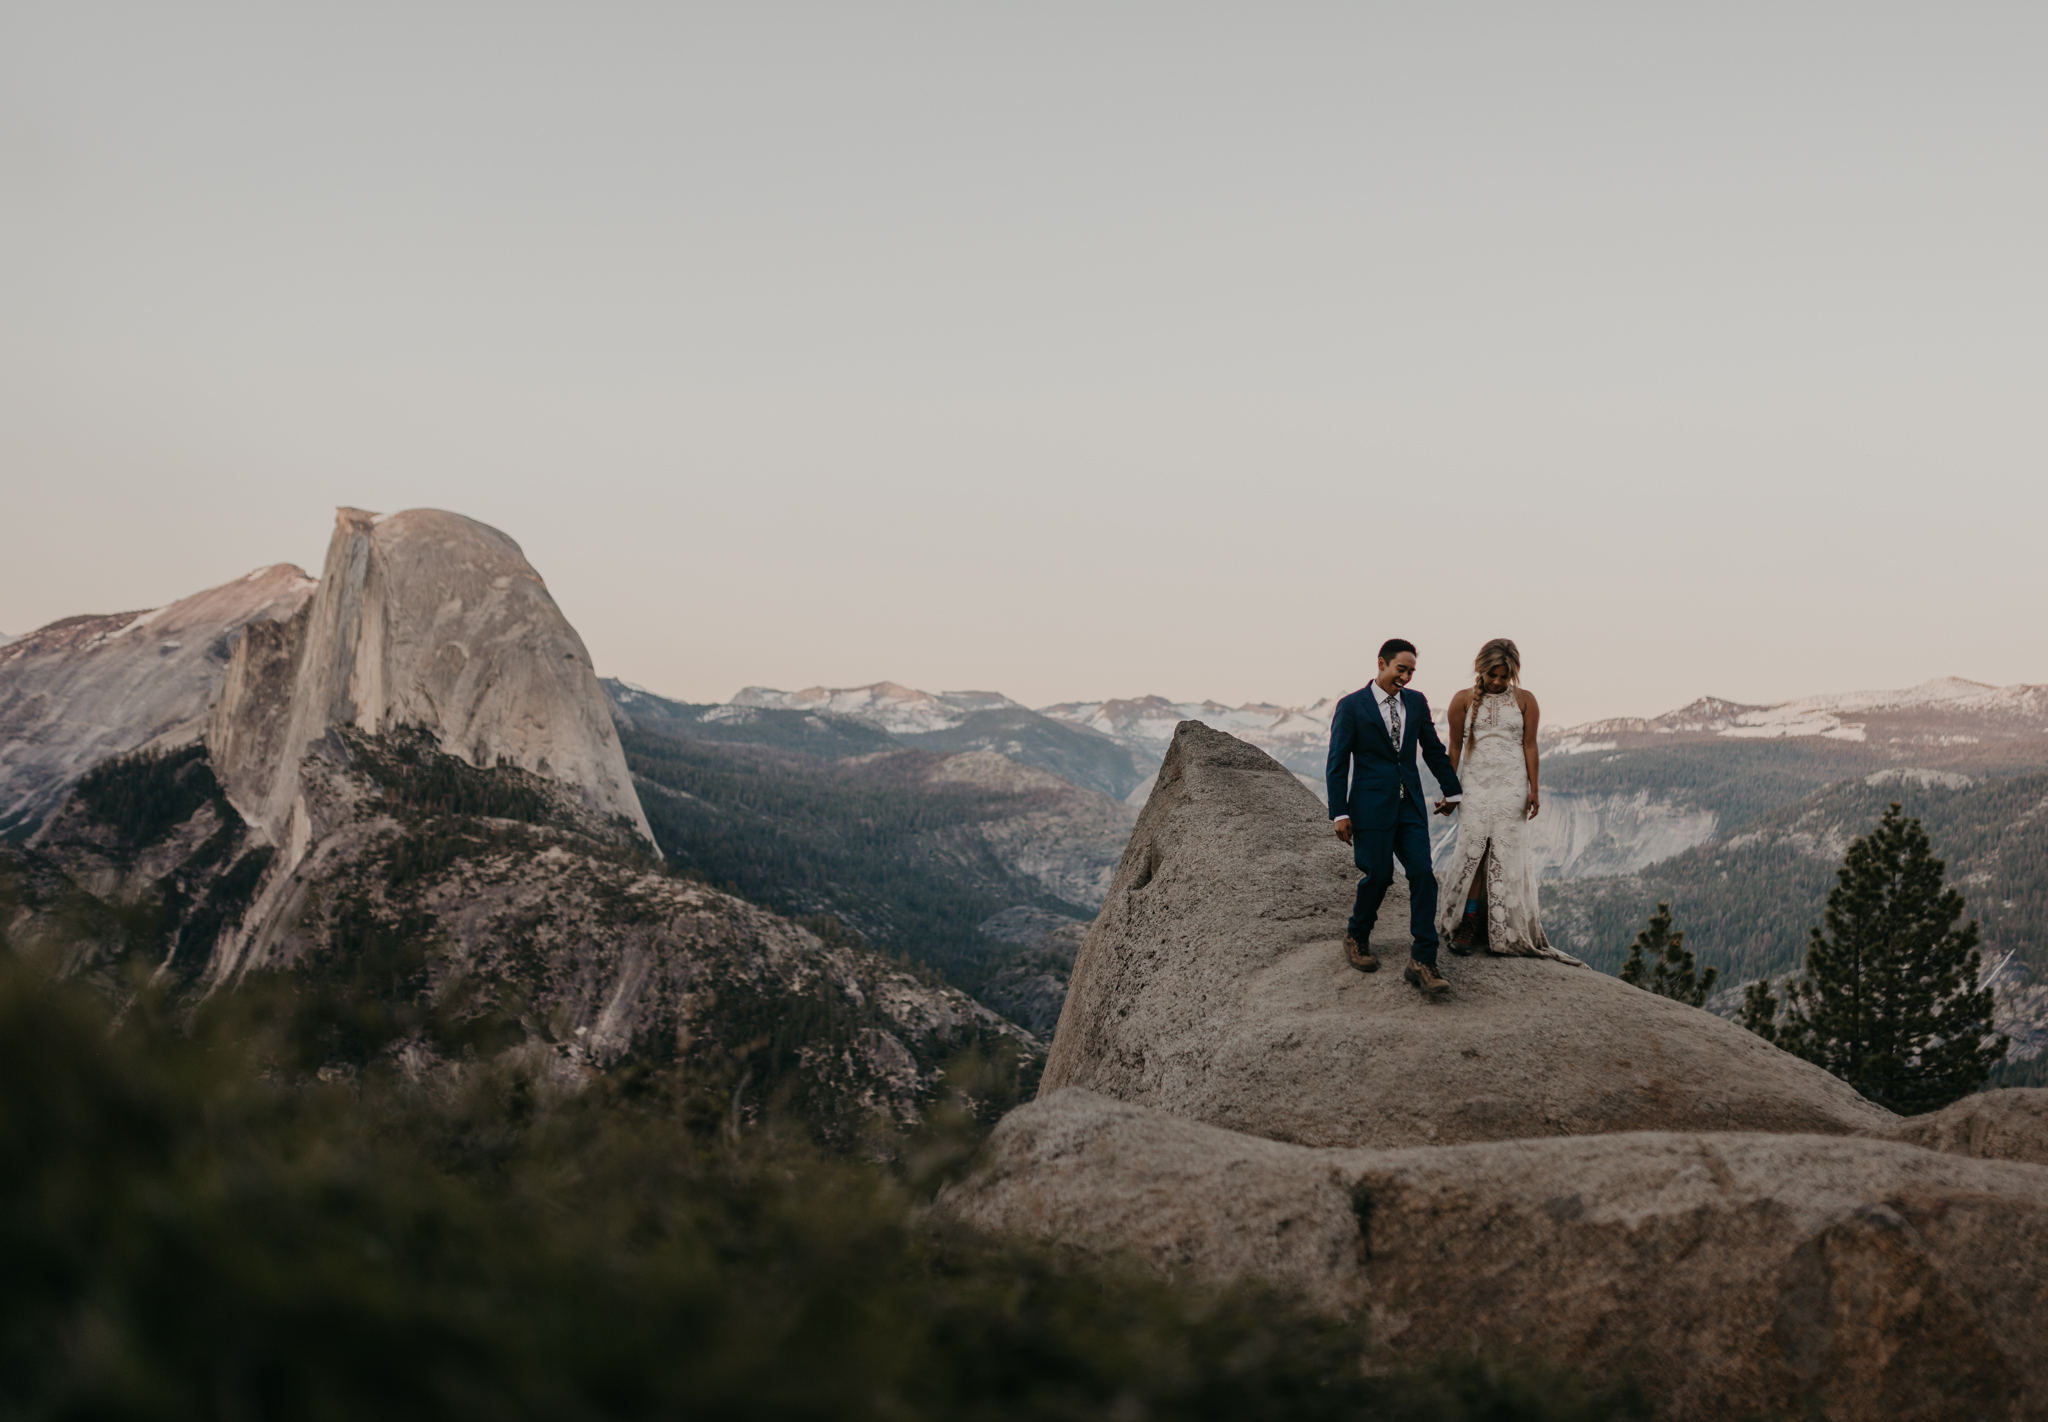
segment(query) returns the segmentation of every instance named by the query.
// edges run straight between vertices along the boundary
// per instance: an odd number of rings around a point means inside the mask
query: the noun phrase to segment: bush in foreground
[[[624,1071],[566,1097],[513,1070],[472,1069],[463,1081],[419,1086],[371,1071],[339,1083],[290,1083],[266,1072],[249,1014],[230,997],[196,1025],[155,1020],[145,995],[115,1028],[93,997],[47,983],[0,947],[0,1413],[19,1417],[935,1419],[1081,1418],[1581,1418],[1647,1415],[1626,1388],[1599,1390],[1561,1374],[1468,1357],[1400,1378],[1362,1375],[1363,1335],[1257,1291],[1199,1292],[952,1230],[931,1221],[918,1172],[822,1156],[798,1132],[734,1135],[718,1092],[671,1074]],[[928,1138],[902,1158],[957,1167],[961,1146]]]

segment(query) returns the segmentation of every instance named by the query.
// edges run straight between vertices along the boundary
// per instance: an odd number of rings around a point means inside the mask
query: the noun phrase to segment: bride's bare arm
[[[1540,710],[1535,697],[1525,689],[1517,693],[1521,701],[1524,720],[1524,752],[1528,783],[1526,816],[1532,820],[1540,810],[1538,734]]]
[[[1453,696],[1447,713],[1450,735],[1447,749],[1453,771],[1459,768],[1465,741],[1464,725],[1469,705],[1470,691],[1462,689]]]

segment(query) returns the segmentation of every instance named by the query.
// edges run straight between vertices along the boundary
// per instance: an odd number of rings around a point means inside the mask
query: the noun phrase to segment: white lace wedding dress
[[[1484,696],[1470,709],[1472,740],[1457,769],[1464,795],[1459,808],[1455,857],[1439,877],[1438,931],[1447,939],[1459,922],[1482,858],[1486,860],[1487,947],[1495,955],[1544,957],[1583,967],[1583,962],[1548,945],[1539,919],[1537,881],[1525,844],[1528,780],[1524,749],[1524,717],[1513,690]]]

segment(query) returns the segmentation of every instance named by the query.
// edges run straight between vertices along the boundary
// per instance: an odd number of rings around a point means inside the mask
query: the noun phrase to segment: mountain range
[[[1354,871],[1315,795],[1323,708],[1180,706],[1156,698],[1031,709],[993,693],[927,694],[889,683],[685,704],[597,675],[585,646],[513,539],[456,513],[340,509],[319,579],[282,564],[159,610],[67,619],[0,647],[0,942],[173,1035],[217,1007],[266,1036],[271,1080],[331,1104],[394,1076],[417,1102],[483,1089],[512,1122],[553,1097],[694,1119],[723,1156],[770,1112],[839,1151],[962,1172],[919,1210],[1003,1236],[997,1302],[1038,1286],[1017,1239],[1042,1238],[1049,1268],[1096,1256],[1212,1283],[1247,1277],[1372,1324],[1380,1358],[1434,1359],[1445,1336],[1650,1372],[1647,1388],[1753,1414],[1990,1415],[2037,1381],[2036,1279],[2010,1264],[2047,1206],[2040,1092],[1993,1091],[1907,1122],[1730,1023],[1585,969],[1519,959],[1448,959],[1457,995],[1427,1007],[1394,973],[1354,974],[1335,950]],[[1545,914],[1555,936],[1608,969],[1652,901],[1671,902],[1700,957],[1738,979],[1786,972],[1849,842],[1895,801],[1923,822],[1983,929],[2010,1085],[2041,1080],[2048,1044],[2048,719],[2042,688],[1941,683],[1761,708],[1706,700],[1663,717],[1570,727],[1548,739]],[[744,1196],[746,1226],[688,1237],[691,1250],[761,1253],[763,1209],[851,1219],[829,1189],[782,1198],[696,1174],[684,1184]],[[497,1170],[509,1153],[503,1123],[469,1115],[433,1170]],[[588,1116],[567,1125],[550,1173],[595,1159]],[[356,1221],[361,1163],[310,1207]],[[148,1151],[187,1141],[186,1117],[144,1113]],[[952,1118],[992,1120],[1023,1098],[977,1156]],[[321,1106],[316,1147],[367,1132]],[[1401,952],[1400,887],[1374,943]],[[1954,1407],[1958,1360],[1990,1404]],[[777,1177],[802,1158],[775,1132]]]
[[[317,959],[334,936],[295,939],[312,886],[351,882],[385,909],[411,913],[359,872],[366,857],[441,853],[390,847],[430,831],[456,844],[472,832],[391,811],[393,783],[450,785],[481,846],[503,819],[573,841],[589,862],[650,863],[780,916],[819,943],[933,971],[1044,1035],[1053,1028],[1080,926],[1096,912],[1176,726],[1196,719],[1264,750],[1320,794],[1331,699],[1309,705],[1180,703],[1153,696],[1029,707],[996,691],[928,692],[894,682],[788,691],[749,686],[725,704],[687,704],[596,673],[580,640],[510,538],[455,515],[342,512],[320,580],[282,563],[159,609],[68,618],[0,644],[0,836],[42,857],[28,884],[106,887],[111,910],[149,900],[166,916],[162,960],[203,990],[265,962],[276,944]],[[1544,812],[1530,827],[1555,935],[1610,971],[1652,904],[1670,900],[1704,959],[1735,975],[1779,974],[1794,965],[1843,848],[1890,795],[1906,799],[1952,862],[2015,1004],[2048,960],[2030,777],[2048,773],[2048,686],[1994,687],[1947,677],[1898,691],[1846,693],[1757,706],[1708,697],[1655,718],[1616,718],[1544,730]],[[196,746],[203,760],[173,767],[187,816],[168,837],[130,844],[66,798],[115,759],[145,788]]]
[[[1547,756],[1575,756],[1641,747],[1664,738],[1706,738],[1721,741],[1818,739],[1914,753],[1976,761],[2014,756],[2031,759],[2033,738],[2048,734],[2048,685],[1995,686],[1944,676],[1902,690],[1838,693],[1761,706],[1708,697],[1654,718],[1611,718],[1567,727],[1545,726],[1538,741]],[[1321,778],[1335,697],[1297,708],[1271,703],[1174,702],[1152,695],[1095,702],[1067,702],[1036,708],[1036,715],[1101,736],[1129,748],[1141,770],[1156,770],[1181,720],[1196,720],[1258,746],[1297,773]],[[763,687],[746,687],[728,703],[731,707],[788,709],[859,720],[891,734],[926,734],[959,728],[980,714],[1031,710],[1001,693],[986,691],[929,693],[891,681],[850,688],[813,687],[791,693]]]
[[[1992,774],[2048,763],[2048,686],[1998,687],[1945,677],[1902,690],[1810,697],[1767,707],[1707,697],[1656,718],[1619,718],[1543,730],[1545,808],[1530,834],[1541,877],[1563,879],[1626,874],[1715,838],[1759,814],[1836,780],[1904,763]],[[1260,747],[1321,792],[1333,699],[1295,708],[1271,703],[1172,702],[1157,696],[1050,705],[1034,710],[994,691],[932,693],[885,681],[852,688],[813,687],[793,692],[750,686],[722,706],[675,706],[669,725],[696,718],[690,735],[842,754],[860,754],[890,742],[945,750],[986,749],[1141,806],[1177,723],[1195,719]],[[610,682],[615,698],[653,693]],[[1439,863],[1448,856],[1452,833],[1438,832]]]
[[[1300,774],[1320,780],[1334,701],[1327,699],[1302,709],[1255,702],[1234,708],[1214,701],[1178,703],[1156,696],[1098,702],[1066,702],[1033,710],[997,692],[927,692],[885,681],[852,688],[813,687],[792,693],[764,687],[746,687],[727,704],[731,707],[789,710],[857,720],[898,737],[992,734],[997,726],[1028,728],[1042,741],[1054,736],[1046,721],[1073,733],[1068,744],[1110,743],[1128,752],[1129,770],[1118,761],[1121,791],[1106,783],[1090,787],[1128,796],[1158,768],[1180,721],[1195,719],[1259,746]]]

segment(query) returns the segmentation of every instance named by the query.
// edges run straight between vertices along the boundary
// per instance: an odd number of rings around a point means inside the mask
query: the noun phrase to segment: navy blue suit
[[[1398,859],[1410,884],[1413,957],[1434,964],[1439,938],[1435,926],[1437,888],[1431,861],[1427,807],[1416,762],[1417,745],[1446,796],[1463,792],[1421,693],[1403,688],[1400,695],[1403,745],[1396,751],[1371,685],[1341,698],[1334,712],[1327,766],[1327,783],[1331,818],[1351,817],[1354,863],[1362,871],[1348,931],[1361,946],[1367,945],[1379,908],[1393,880],[1393,864]]]

